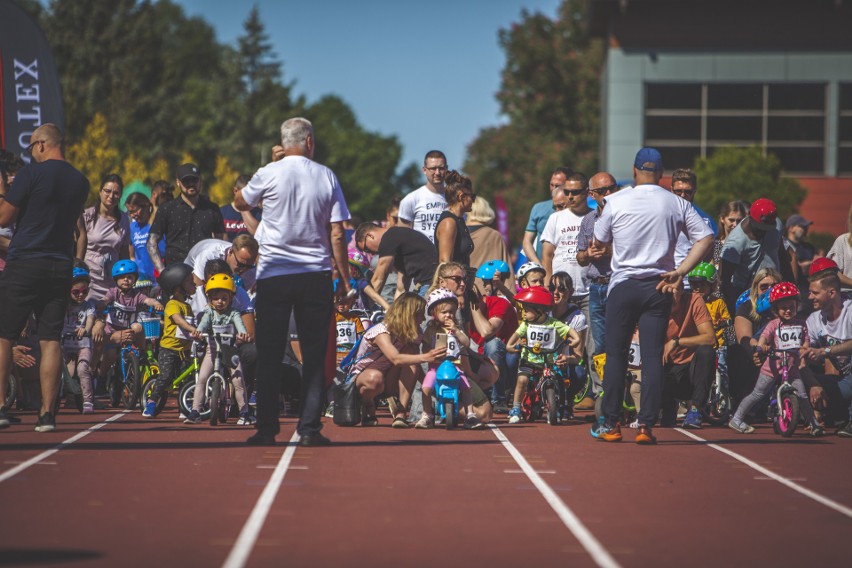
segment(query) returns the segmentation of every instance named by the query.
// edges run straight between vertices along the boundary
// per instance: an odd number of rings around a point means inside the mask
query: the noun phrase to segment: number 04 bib
[[[799,325],[780,325],[776,331],[776,348],[780,350],[796,349],[802,346],[803,340],[803,327]]]

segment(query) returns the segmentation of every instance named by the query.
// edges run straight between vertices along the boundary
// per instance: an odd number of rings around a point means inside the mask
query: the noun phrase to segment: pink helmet
[[[367,254],[359,250],[355,249],[356,250],[350,249],[348,252],[348,260],[351,265],[359,268],[362,272],[369,270],[370,266],[370,260]]]
[[[438,303],[445,301],[452,301],[458,304],[458,297],[452,292],[443,288],[437,288],[431,292],[427,298],[427,303],[425,311],[427,317],[429,316],[432,309]]]

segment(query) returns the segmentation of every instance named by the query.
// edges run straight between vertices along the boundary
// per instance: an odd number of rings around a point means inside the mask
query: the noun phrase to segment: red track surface
[[[377,428],[339,428],[329,424],[324,431],[335,443],[331,448],[297,448],[251,550],[246,566],[352,566],[377,567],[461,566],[596,565],[594,559],[539,492],[492,431],[392,430],[386,416]],[[183,426],[171,410],[148,422],[136,412],[124,415],[1,482],[0,565],[130,566],[222,566],[286,449],[295,426],[294,419],[284,419],[278,447],[250,448],[243,444],[250,431],[242,427]],[[637,447],[627,429],[622,444],[602,444],[589,437],[587,423],[550,427],[543,423],[510,425],[499,419],[496,426],[620,566],[850,566],[849,541],[852,519],[675,430],[657,429],[657,447]],[[831,436],[812,440],[803,433],[784,441],[763,424],[753,436],[709,427],[695,433],[841,505],[852,509],[852,441]],[[23,414],[24,423],[0,432],[0,475],[111,416],[107,411],[86,417],[64,411],[58,418],[58,431],[46,435],[33,432],[34,414]]]

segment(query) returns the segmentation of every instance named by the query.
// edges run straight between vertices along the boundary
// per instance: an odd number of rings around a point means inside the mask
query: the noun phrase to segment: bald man
[[[89,183],[84,175],[64,160],[62,133],[54,124],[44,124],[32,133],[27,151],[32,155],[32,162],[18,173],[4,199],[0,201],[0,227],[17,226],[8,249],[6,268],[0,277],[0,368],[0,378],[9,376],[12,360],[12,342],[19,337],[31,313],[37,316],[41,356],[39,371],[42,395],[42,404],[36,427],[37,432],[47,432],[55,430],[53,408],[58,392],[61,365],[60,338],[69,297],[75,248],[75,231],[89,191]],[[0,428],[10,426],[8,408],[0,407]],[[0,401],[6,400],[6,382],[0,380]]]

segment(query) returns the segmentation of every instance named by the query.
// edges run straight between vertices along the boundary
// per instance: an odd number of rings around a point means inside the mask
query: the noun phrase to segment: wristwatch
[[[674,340],[674,343],[675,347],[679,347],[680,345],[679,336],[675,336],[673,340]]]
[[[825,356],[830,356],[831,354],[831,347],[825,347],[823,351]]]

